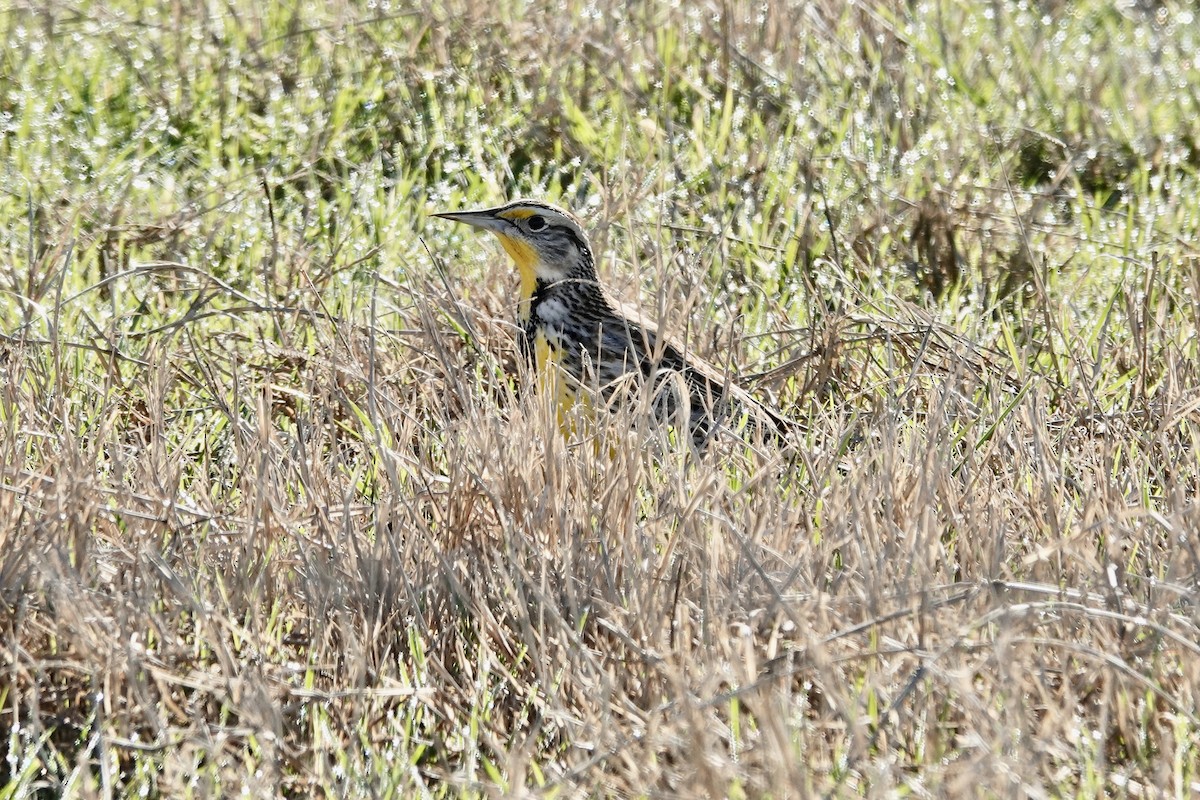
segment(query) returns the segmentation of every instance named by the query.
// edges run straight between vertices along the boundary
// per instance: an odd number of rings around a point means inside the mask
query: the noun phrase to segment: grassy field
[[[1187,2],[787,2],[433,4],[9,0],[0,26],[0,797],[888,797],[1188,797],[1200,792],[1200,248],[1200,22]],[[548,398],[526,386],[515,343],[515,270],[493,241],[428,215],[520,196],[568,205],[586,222],[611,289],[804,426],[798,458],[722,441],[699,457],[621,411],[559,436]]]

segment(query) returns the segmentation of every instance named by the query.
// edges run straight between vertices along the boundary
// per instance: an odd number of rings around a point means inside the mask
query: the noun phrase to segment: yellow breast
[[[561,366],[559,360],[560,350],[550,342],[543,329],[536,330],[534,345],[535,367],[540,385],[549,386],[556,406],[559,426],[565,434],[573,429],[568,419],[568,413],[577,401],[577,387],[572,379]]]

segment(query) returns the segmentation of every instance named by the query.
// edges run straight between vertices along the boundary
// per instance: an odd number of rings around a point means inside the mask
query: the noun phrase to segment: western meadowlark
[[[541,381],[545,375],[554,381],[560,420],[582,390],[597,389],[608,402],[621,387],[650,384],[655,415],[673,422],[687,421],[694,445],[702,449],[722,425],[756,438],[784,439],[793,424],[755,399],[699,359],[686,357],[679,347],[659,336],[656,328],[620,307],[600,284],[587,234],[574,216],[549,204],[521,199],[501,206],[480,210],[438,213],[433,215],[493,232],[520,272],[519,318],[522,350]]]

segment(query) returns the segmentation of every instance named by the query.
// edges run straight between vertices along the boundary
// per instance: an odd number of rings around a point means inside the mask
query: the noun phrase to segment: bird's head
[[[537,201],[519,200],[501,206],[481,210],[437,213],[433,216],[467,224],[492,232],[516,264],[522,279],[522,299],[527,300],[537,288],[566,280],[596,281],[594,259],[586,234],[576,219],[564,210]]]

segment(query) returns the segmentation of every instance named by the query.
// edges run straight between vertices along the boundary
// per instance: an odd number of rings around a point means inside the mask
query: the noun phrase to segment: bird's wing
[[[726,370],[720,370],[695,354],[685,355],[685,350],[670,336],[662,336],[657,325],[647,319],[636,307],[617,301],[610,297],[614,312],[627,321],[630,337],[640,337],[646,353],[660,366],[679,371],[690,382],[699,386],[707,396],[713,399],[723,397],[731,400],[751,417],[764,432],[785,437],[799,429],[798,424],[762,402],[735,383],[733,374]]]

